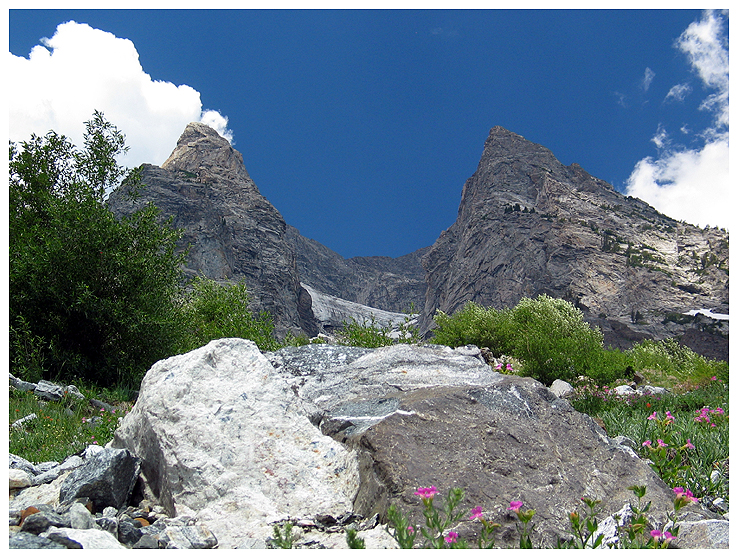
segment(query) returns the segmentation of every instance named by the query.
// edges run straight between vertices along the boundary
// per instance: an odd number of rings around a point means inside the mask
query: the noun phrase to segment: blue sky
[[[124,164],[163,163],[188,121],[203,120],[217,127],[243,155],[246,167],[262,193],[302,233],[347,257],[376,255],[399,256],[430,244],[455,220],[464,182],[475,172],[489,129],[498,124],[548,148],[564,164],[578,163],[590,173],[647,202],[668,215],[696,224],[728,227],[728,14],[695,10],[9,10],[9,138],[16,141],[53,129],[81,142],[82,122],[98,108],[126,134],[131,150]]]

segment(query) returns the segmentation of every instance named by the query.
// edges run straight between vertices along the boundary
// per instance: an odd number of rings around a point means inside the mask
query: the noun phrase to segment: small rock
[[[568,396],[574,392],[573,386],[567,382],[559,379],[556,379],[551,385],[549,389],[554,393],[557,397],[564,398]]]
[[[134,549],[159,549],[159,543],[157,539],[150,535],[144,533],[139,539],[132,547]]]
[[[63,387],[41,379],[34,390],[34,394],[38,397],[51,401],[57,401],[61,400],[64,394],[64,389]]]
[[[95,529],[51,528],[46,535],[49,539],[71,548],[96,549],[124,549],[125,547],[112,535],[106,531]]]
[[[119,525],[119,520],[115,517],[98,517],[94,519],[97,528],[106,531],[110,533],[118,539]]]
[[[17,420],[11,424],[11,428],[16,428],[20,427],[25,423],[37,418],[37,416],[34,412],[30,414]]]
[[[118,523],[118,540],[123,544],[129,546],[135,545],[142,537],[142,531],[131,521],[121,519]]]
[[[74,529],[90,529],[95,528],[96,524],[95,520],[88,509],[83,504],[76,502],[71,505],[69,512],[70,516],[70,527]]]
[[[51,527],[70,527],[69,517],[65,517],[51,511],[39,511],[28,516],[21,522],[21,532],[28,532],[37,535],[47,530]]]
[[[18,488],[24,488],[32,485],[33,479],[28,472],[21,469],[9,469],[9,489]]]
[[[68,547],[66,547],[45,537],[41,537],[27,532],[20,532],[9,538],[9,549],[63,549]]]

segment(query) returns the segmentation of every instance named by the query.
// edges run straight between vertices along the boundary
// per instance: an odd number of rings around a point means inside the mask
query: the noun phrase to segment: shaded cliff
[[[303,331],[309,335],[317,335],[317,325],[312,314],[310,297],[300,284],[293,245],[286,237],[286,224],[280,213],[262,196],[245,168],[241,154],[213,129],[201,123],[191,123],[185,129],[170,157],[159,167],[146,164],[142,170],[142,181],[145,185],[136,201],[129,200],[121,188],[111,193],[109,204],[114,213],[124,214],[145,203],[152,202],[160,209],[164,217],[173,217],[173,227],[184,229],[181,245],[190,247],[185,270],[188,275],[201,274],[216,280],[244,280],[252,297],[252,305],[255,310],[265,310],[273,316],[278,333]]]
[[[412,308],[418,313],[423,306],[426,292],[425,273],[421,261],[422,257],[430,248],[422,248],[399,258],[383,257],[363,257],[345,258],[316,241],[302,236],[296,228],[287,225],[287,237],[295,247],[298,268],[301,280],[322,293],[367,306],[391,312],[407,312]]]

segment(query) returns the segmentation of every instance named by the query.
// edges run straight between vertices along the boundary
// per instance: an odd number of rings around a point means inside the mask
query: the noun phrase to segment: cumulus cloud
[[[689,25],[674,45],[683,52],[708,94],[699,109],[711,112],[713,118],[710,126],[693,134],[691,139],[700,141],[700,147],[689,149],[671,142],[665,129],[661,125],[652,140],[660,151],[658,157],[647,157],[638,162],[627,182],[626,194],[642,199],[669,216],[697,225],[729,227],[732,204],[726,203],[730,195],[729,168],[729,75],[727,26],[728,12],[705,11],[700,20]],[[681,100],[691,89],[686,83],[671,88],[665,100]],[[688,135],[688,130],[682,126],[681,132]]]
[[[169,155],[186,125],[193,121],[205,121],[231,142],[232,134],[227,128],[227,118],[216,111],[203,110],[199,92],[191,87],[153,79],[142,68],[136,48],[131,41],[71,20],[58,26],[53,37],[41,39],[26,58],[8,53],[9,60],[6,85],[9,103],[9,138],[14,141],[28,140],[31,134],[43,135],[50,130],[66,135],[78,146],[82,145],[85,121],[90,119],[94,110],[99,110],[125,134],[130,151],[119,162],[130,167],[145,163],[161,164]]]
[[[233,141],[233,132],[227,128],[228,121],[228,117],[221,115],[220,111],[212,110],[206,110],[202,112],[200,121],[214,129],[223,137],[228,140],[232,145]]]

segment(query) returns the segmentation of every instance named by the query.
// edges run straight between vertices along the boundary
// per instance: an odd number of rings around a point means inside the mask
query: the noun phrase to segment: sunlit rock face
[[[684,315],[691,310],[707,308],[719,313],[728,314],[728,232],[716,229],[701,229],[667,217],[640,200],[619,194],[611,185],[588,174],[578,165],[563,166],[549,150],[503,128],[497,126],[491,130],[476,172],[465,182],[456,222],[442,234],[423,258],[427,287],[421,330],[430,330],[436,309],[452,314],[468,300],[498,308],[515,306],[521,297],[535,297],[541,294],[567,299],[583,310],[587,319],[604,329],[606,343],[622,348],[647,337],[661,338],[678,334],[697,351],[727,360],[728,321]]]

